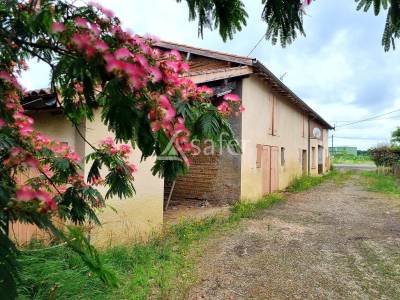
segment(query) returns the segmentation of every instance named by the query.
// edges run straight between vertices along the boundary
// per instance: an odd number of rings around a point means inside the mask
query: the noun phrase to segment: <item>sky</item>
[[[264,40],[259,45],[250,55],[263,63],[278,77],[283,76],[283,82],[325,119],[337,128],[333,133],[335,146],[355,146],[364,150],[376,145],[389,142],[391,133],[400,123],[400,111],[366,122],[345,126],[345,124],[383,114],[400,109],[400,50],[384,52],[381,41],[385,20],[385,13],[377,17],[371,12],[367,13],[356,11],[356,2],[349,0],[321,1],[317,0],[308,7],[304,22],[306,37],[301,36],[292,44],[284,48]],[[103,0],[98,2],[114,11],[121,20],[124,28],[139,34],[151,34],[161,39],[224,52],[247,56],[264,34],[266,26],[261,19],[262,6],[260,0],[243,0],[249,15],[248,25],[231,40],[224,43],[216,30],[212,31],[206,30],[202,40],[197,33],[197,21],[189,22],[186,0],[179,4],[174,0]],[[49,85],[49,70],[42,64],[33,61],[29,63],[31,69],[22,75],[21,82],[28,89],[44,88]]]

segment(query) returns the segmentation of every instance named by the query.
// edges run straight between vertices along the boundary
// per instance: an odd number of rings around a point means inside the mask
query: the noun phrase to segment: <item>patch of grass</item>
[[[110,269],[114,271],[119,279],[119,288],[111,288],[104,285],[96,276],[91,273],[78,256],[64,247],[45,249],[34,247],[21,252],[19,259],[22,269],[19,287],[20,299],[146,299],[150,297],[165,299],[173,298],[170,292],[178,290],[183,293],[185,288],[197,279],[194,273],[194,262],[193,253],[193,249],[201,249],[201,242],[211,235],[235,227],[241,219],[254,217],[261,211],[284,199],[281,195],[273,194],[254,202],[239,203],[233,206],[229,216],[216,215],[200,220],[188,220],[176,225],[169,226],[161,236],[153,238],[148,242],[116,247],[99,252],[102,258]]]
[[[357,155],[357,156],[349,154],[343,153],[338,153],[334,155],[332,160],[334,164],[374,164],[370,156],[366,155]]]
[[[349,174],[350,173],[341,173],[337,170],[333,170],[328,173],[321,176],[303,176],[295,178],[291,183],[287,189],[288,192],[300,192],[308,190],[314,187],[319,185],[325,181],[329,179],[333,179],[337,184],[344,182],[347,178]]]
[[[361,175],[364,179],[364,183],[368,189],[368,190],[378,192],[399,196],[400,196],[400,191],[399,178],[391,175],[385,175],[370,171],[366,171],[361,173]]]
[[[253,218],[261,211],[269,208],[273,205],[283,200],[283,196],[279,194],[271,194],[256,202],[239,202],[232,207],[231,210],[232,213],[230,217],[231,220],[238,220],[244,218]]]

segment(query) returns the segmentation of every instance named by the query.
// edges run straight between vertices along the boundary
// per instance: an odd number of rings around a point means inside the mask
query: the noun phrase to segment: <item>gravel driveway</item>
[[[400,299],[400,199],[394,198],[366,191],[359,183],[360,177],[354,176],[347,181],[339,185],[333,182],[327,182],[310,191],[289,196],[287,202],[277,205],[256,219],[244,221],[241,227],[234,232],[210,241],[205,252],[199,263],[200,281],[191,290],[187,299]]]

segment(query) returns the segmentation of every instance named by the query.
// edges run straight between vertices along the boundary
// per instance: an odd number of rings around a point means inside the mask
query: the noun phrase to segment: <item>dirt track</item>
[[[206,254],[199,263],[200,282],[191,289],[188,299],[378,299],[400,299],[400,199],[392,199],[383,195],[368,192],[358,183],[359,178],[354,176],[340,186],[330,181],[310,191],[290,196],[287,202],[280,204],[267,211],[257,219],[244,221],[240,229],[228,235],[213,239],[207,246]]]

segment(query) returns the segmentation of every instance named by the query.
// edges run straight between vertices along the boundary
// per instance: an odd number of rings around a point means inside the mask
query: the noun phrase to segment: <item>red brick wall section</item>
[[[229,153],[227,150],[223,150],[221,154],[209,155],[201,154],[193,158],[193,163],[186,175],[178,178],[173,191],[170,203],[172,205],[186,201],[189,202],[201,202],[207,200],[212,205],[232,204],[240,199],[241,167],[241,155]],[[238,141],[241,141],[241,116],[237,117],[232,117],[230,121],[233,130]],[[166,182],[164,189],[164,203],[166,203],[171,187],[172,182]],[[241,84],[239,83],[235,93],[241,95]]]

